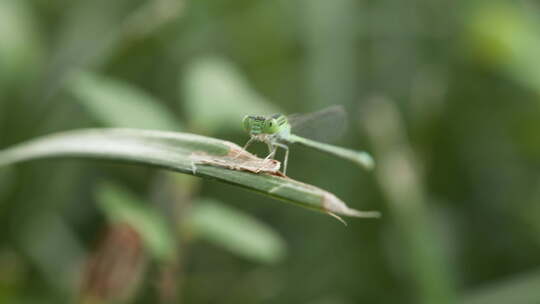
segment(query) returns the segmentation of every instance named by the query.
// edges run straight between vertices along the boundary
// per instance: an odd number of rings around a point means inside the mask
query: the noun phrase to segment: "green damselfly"
[[[357,151],[328,144],[313,139],[309,139],[302,133],[310,133],[316,136],[322,134],[326,134],[339,135],[344,128],[346,121],[346,112],[342,106],[333,106],[317,112],[301,115],[295,115],[287,116],[283,114],[275,114],[267,116],[260,116],[248,115],[243,118],[243,128],[249,133],[250,138],[244,147],[244,150],[252,143],[256,141],[264,142],[268,145],[269,153],[266,159],[273,159],[278,148],[285,149],[285,155],[283,164],[283,173],[286,174],[289,152],[289,144],[297,143],[353,162],[369,169],[374,168],[374,162],[371,156],[367,152],[361,151]]]

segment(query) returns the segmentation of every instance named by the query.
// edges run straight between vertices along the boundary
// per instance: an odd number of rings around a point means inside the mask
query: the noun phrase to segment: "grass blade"
[[[200,199],[194,202],[190,215],[189,220],[193,235],[197,238],[205,240],[223,248],[234,254],[247,258],[255,262],[266,263],[275,263],[280,261],[284,258],[286,251],[286,244],[282,237],[275,231],[264,223],[239,210],[232,208],[225,204],[213,199]]]
[[[95,195],[98,203],[102,210],[111,222],[127,224],[131,227],[136,230],[141,237],[146,247],[155,258],[162,260],[169,260],[176,254],[175,249],[175,240],[172,232],[164,218],[151,204],[147,204],[135,194],[120,186],[113,183],[108,182],[100,185],[96,190]]]
[[[174,116],[159,100],[137,87],[126,82],[97,74],[89,72],[78,72],[73,78],[69,89],[80,103],[96,118],[104,125],[126,128],[155,129],[160,130],[177,131],[183,129]]]
[[[259,159],[244,151],[234,143],[193,134],[129,129],[84,129],[55,134],[32,140],[4,150],[0,152],[0,166],[41,158],[81,158],[104,159],[127,162],[157,167],[202,177],[215,179],[262,193],[269,196],[305,207],[329,214],[357,217],[378,217],[380,213],[359,211],[350,208],[333,194],[311,185],[307,184],[282,176],[270,174],[257,174],[228,168],[242,169],[236,154],[249,155],[253,159]],[[193,155],[207,154],[211,159],[230,163],[230,166],[218,166],[211,164],[202,164],[193,159]]]

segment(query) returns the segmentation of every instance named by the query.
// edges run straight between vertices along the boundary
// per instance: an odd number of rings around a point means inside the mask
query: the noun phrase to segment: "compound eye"
[[[243,118],[242,125],[245,131],[250,131],[251,127],[251,122],[252,124],[251,118],[247,115]]]
[[[274,133],[278,131],[278,124],[276,120],[274,119],[269,119],[267,125],[267,129],[268,133]]]

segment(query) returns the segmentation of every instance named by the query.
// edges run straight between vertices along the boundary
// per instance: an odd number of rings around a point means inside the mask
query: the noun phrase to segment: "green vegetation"
[[[540,4],[526,0],[425,1],[355,0],[242,1],[136,0],[0,0],[0,303],[312,303],[319,304],[388,303],[539,304],[540,237],[540,142],[537,135],[540,128]],[[268,153],[267,145],[253,142],[248,153],[238,153],[249,137],[241,126],[244,115],[311,113],[333,106],[345,108],[350,128],[340,140],[326,143],[371,154],[377,166],[370,171],[299,145],[291,145],[286,178],[276,161],[263,159]],[[382,215],[379,219],[360,218],[379,214],[356,210],[377,210]],[[347,227],[325,214],[344,217]],[[316,131],[338,129],[339,123]]]

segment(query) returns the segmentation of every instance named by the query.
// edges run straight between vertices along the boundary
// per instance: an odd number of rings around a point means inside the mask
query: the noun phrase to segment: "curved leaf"
[[[111,182],[101,184],[97,190],[95,195],[99,205],[111,222],[123,222],[128,224],[136,230],[141,235],[144,242],[149,250],[156,258],[166,260],[174,256],[175,252],[175,242],[174,237],[163,216],[148,204],[128,190]]]
[[[214,199],[201,199],[194,202],[190,216],[190,222],[194,235],[201,239],[208,241],[224,248],[229,251],[238,255],[243,256],[257,262],[270,263],[274,263],[279,261],[284,257],[286,249],[286,244],[282,237],[275,231],[260,221],[238,210],[232,208]]]
[[[234,143],[193,134],[129,129],[85,129],[54,134],[26,142],[0,152],[0,166],[34,159],[68,157],[102,159],[122,161],[152,166],[203,177],[215,179],[262,193],[273,197],[332,215],[340,215],[358,217],[379,217],[379,212],[363,212],[349,208],[333,194],[316,187],[279,175],[246,172],[251,170],[242,166],[243,159],[258,160],[264,165],[264,161],[243,150]],[[208,155],[208,159],[216,162],[200,162],[200,157],[194,158],[193,155]],[[276,172],[269,169],[265,172]]]
[[[129,128],[152,129],[175,131],[181,130],[182,127],[174,116],[159,100],[139,88],[121,80],[116,79],[89,72],[83,72],[74,73],[69,86],[67,87],[75,96],[78,101],[97,119],[107,126]]]

